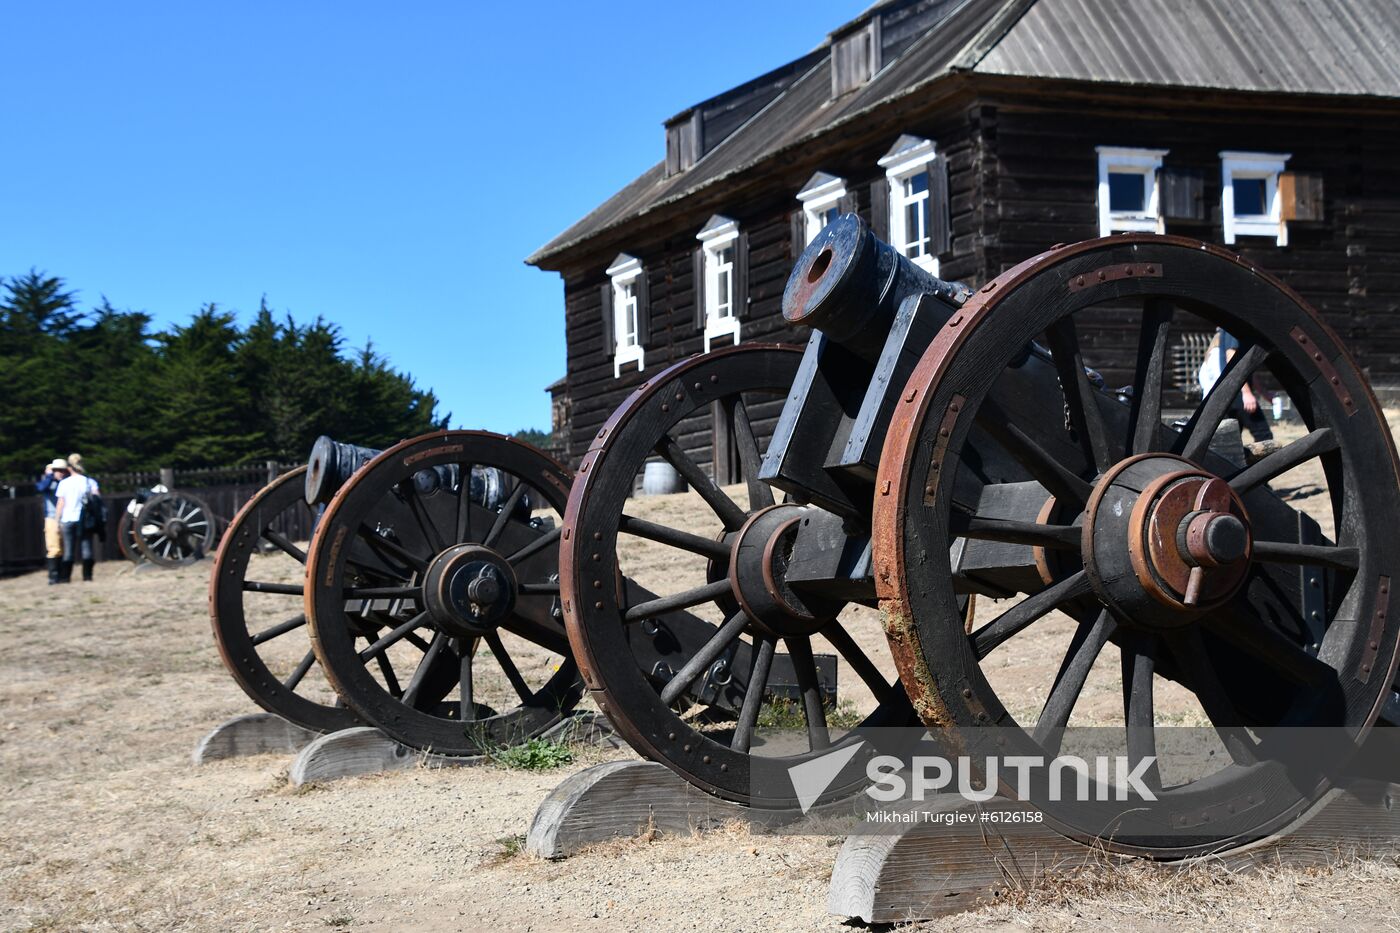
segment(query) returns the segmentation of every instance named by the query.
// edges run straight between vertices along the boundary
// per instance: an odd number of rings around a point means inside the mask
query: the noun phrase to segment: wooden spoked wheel
[[[968,748],[995,731],[1000,754],[1055,755],[1090,676],[1104,676],[1120,699],[1128,759],[1157,758],[1146,777],[1158,800],[1074,810],[1048,805],[1043,782],[1029,790],[1066,832],[1121,852],[1171,859],[1242,843],[1283,825],[1320,797],[1372,724],[1394,674],[1400,615],[1386,610],[1400,555],[1392,524],[1400,513],[1400,478],[1390,431],[1358,367],[1317,314],[1284,285],[1225,251],[1181,238],[1125,235],[1058,248],[1023,263],[983,287],[940,331],[900,396],[880,463],[874,516],[876,577],[892,648],[914,705],[929,724],[948,725]],[[966,632],[955,602],[957,539],[1018,544],[1035,553],[1040,580],[996,617]],[[1180,430],[1164,423],[1162,400],[1173,330],[1183,318],[1221,326],[1242,346]],[[1212,438],[1251,374],[1283,388],[1307,431],[1248,466],[1211,451]],[[1153,701],[1185,687],[1224,747],[1209,774],[1173,779]],[[1119,397],[1098,390],[1086,370],[1087,315],[1107,309],[1138,324],[1137,368]],[[1042,656],[1037,641],[1057,609],[1074,620],[1072,638],[1038,708],[1012,715],[1013,697],[995,685],[1004,668]],[[1324,476],[1332,535],[1285,500],[1289,471],[1311,463]],[[1020,512],[1006,510],[1010,488],[981,478],[988,443],[1012,458],[1041,489]],[[1301,754],[1294,726],[1314,736]],[[1058,379],[1062,397],[1044,398]]]
[[[217,524],[214,514],[202,499],[186,492],[167,492],[154,495],[143,505],[134,522],[135,542],[141,554],[148,560],[161,566],[172,567],[191,563],[213,553],[217,534]]]
[[[692,784],[725,799],[762,807],[789,807],[797,800],[789,769],[857,741],[860,727],[905,724],[913,719],[904,694],[866,653],[846,626],[855,607],[840,603],[808,604],[779,580],[805,507],[775,500],[772,489],[758,478],[763,452],[750,419],[759,408],[777,412],[794,383],[803,354],[792,347],[754,345],[717,351],[681,362],[652,377],[612,414],[583,459],[569,500],[561,568],[568,635],[595,700],[638,752],[671,768]],[[664,459],[698,494],[714,520],[702,531],[674,522],[645,520],[628,511],[635,480],[650,457]],[[723,411],[731,425],[744,487],[743,504],[715,484],[676,439],[714,409]],[[829,724],[814,658],[814,644],[834,646],[874,697],[870,710],[842,730]],[[791,726],[804,733],[785,743],[762,744],[754,738],[776,658],[790,668],[798,689]],[[648,577],[624,565],[622,554],[642,540],[664,545],[668,555]],[[670,664],[657,665],[647,646],[656,639],[685,646]],[[863,784],[863,770],[858,777],[841,773],[822,797],[844,796]],[[716,671],[721,668],[723,689],[714,689]]]
[[[307,729],[324,733],[362,724],[356,716],[343,705],[320,673],[309,637],[303,605],[306,552],[297,542],[308,537],[314,515],[302,497],[305,466],[283,474],[248,501],[226,528],[210,579],[210,614],[215,642],[225,666],[242,689],[260,707]]]
[[[309,551],[305,605],[317,658],[336,691],[360,717],[406,745],[447,755],[471,755],[527,740],[558,722],[581,699],[582,687],[568,648],[559,606],[558,559],[560,523],[570,481],[569,471],[537,449],[507,437],[484,432],[448,431],[421,436],[383,451],[346,482],[324,511]]]
[[[139,548],[135,531],[135,513],[126,508],[119,519],[117,530],[117,544],[120,551],[125,558],[133,563],[139,564],[144,558]]]

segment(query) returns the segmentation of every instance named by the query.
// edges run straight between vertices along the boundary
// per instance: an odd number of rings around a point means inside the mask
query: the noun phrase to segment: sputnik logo
[[[801,811],[805,815],[828,788],[864,744],[864,740],[859,740],[849,745],[844,746],[819,757],[791,767],[788,771]]]

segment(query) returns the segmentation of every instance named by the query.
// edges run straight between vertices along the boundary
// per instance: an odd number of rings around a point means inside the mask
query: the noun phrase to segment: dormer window
[[[1224,243],[1233,244],[1238,236],[1266,236],[1274,239],[1278,246],[1287,246],[1287,225],[1282,216],[1282,201],[1279,190],[1279,179],[1291,154],[1222,151],[1222,190],[1221,211]]]
[[[1161,215],[1159,177],[1162,161],[1168,150],[1098,146],[1098,207],[1100,236],[1107,236],[1115,232],[1164,232]]]
[[[740,320],[747,312],[747,236],[740,231],[736,221],[716,214],[697,235],[700,245],[696,252],[694,275],[697,283],[696,302],[696,326],[703,331],[705,353],[714,346],[738,344],[740,339]]]
[[[647,339],[647,294],[645,270],[639,259],[624,253],[616,258],[606,271],[610,281],[602,287],[605,350],[609,349],[613,357],[615,379],[619,376],[624,365],[635,362],[637,371],[644,370],[644,346]]]
[[[887,230],[890,244],[905,256],[934,275],[938,274],[938,255],[947,249],[947,220],[948,202],[946,168],[937,155],[932,140],[904,135],[878,163],[886,172]]]
[[[802,207],[803,233],[803,246],[810,244],[821,230],[847,210],[853,210],[854,206],[847,202],[847,192],[844,179],[822,172],[816,172],[797,195]]]

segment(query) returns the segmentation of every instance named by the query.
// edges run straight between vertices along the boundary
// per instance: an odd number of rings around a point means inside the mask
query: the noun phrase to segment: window
[[[930,220],[935,210],[942,211],[947,205],[935,204],[930,182],[936,156],[933,141],[904,134],[878,164],[886,170],[889,210],[889,238],[892,246],[927,271],[938,275],[938,260]]]
[[[1233,244],[1238,235],[1273,237],[1278,246],[1287,246],[1287,224],[1282,218],[1282,209],[1278,180],[1290,156],[1286,154],[1222,151],[1222,189],[1221,212],[1225,244]]]
[[[705,353],[722,342],[738,345],[740,338],[740,317],[747,298],[747,290],[742,273],[743,253],[746,244],[736,222],[726,217],[715,215],[696,236],[701,243],[697,264],[697,278],[701,284],[697,304],[697,316],[703,329]]]
[[[1168,150],[1144,149],[1098,146],[1098,191],[1099,228],[1101,236],[1126,231],[1162,233],[1164,229],[1160,208],[1159,169]]]
[[[796,196],[802,205],[804,241],[802,245],[810,244],[821,230],[839,216],[843,210],[842,202],[847,193],[843,179],[818,171]]]
[[[644,370],[644,325],[645,303],[644,298],[645,284],[642,264],[639,259],[624,253],[618,256],[605,272],[611,280],[608,289],[610,300],[610,319],[615,377],[620,376],[623,365],[635,361],[638,371]],[[605,314],[609,314],[609,309],[605,308]]]

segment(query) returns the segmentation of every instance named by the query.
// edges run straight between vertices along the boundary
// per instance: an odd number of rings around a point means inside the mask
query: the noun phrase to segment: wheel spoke
[[[1166,299],[1152,298],[1145,303],[1139,343],[1130,412],[1128,435],[1129,453],[1137,454],[1155,451],[1162,428],[1162,398],[1166,369],[1166,360],[1174,306]]]
[[[1117,458],[1111,447],[1107,430],[1098,402],[1099,392],[1090,384],[1085,368],[1073,318],[1066,316],[1046,330],[1046,336],[1060,380],[1072,425],[1091,462],[1101,471],[1108,469]]]
[[[408,686],[402,697],[402,702],[410,707],[415,708],[421,692],[427,681],[430,671],[436,664],[447,646],[448,636],[440,631],[435,633],[427,651],[416,668]]]
[[[1122,649],[1124,716],[1126,729],[1128,764],[1133,767],[1143,760],[1156,757],[1155,722],[1153,707],[1154,670],[1158,640],[1151,635],[1125,639]],[[1161,786],[1160,771],[1154,760],[1143,776],[1145,784],[1153,790]]]
[[[470,539],[470,513],[471,509],[470,494],[472,471],[472,465],[467,463],[459,464],[459,481],[456,508],[455,543],[467,543]]]
[[[834,619],[821,630],[820,634],[828,640],[862,680],[871,690],[878,702],[883,703],[893,700],[899,687],[891,685],[873,662],[841,624],[838,620]]]
[[[718,560],[727,561],[730,555],[730,548],[720,541],[623,514],[619,524],[619,531],[625,533]]]
[[[562,533],[562,527],[556,527],[537,538],[506,558],[508,563],[514,564],[519,561],[528,559],[558,541]]]
[[[1254,541],[1252,555],[1256,561],[1278,563],[1326,566],[1341,570],[1355,570],[1359,568],[1359,548],[1322,545],[1311,545],[1286,542],[1274,542]]]
[[[413,477],[410,477],[401,484],[403,491],[403,495],[417,524],[424,535],[426,541],[435,553],[440,553],[446,549],[446,544],[417,492]]]
[[[998,542],[1028,545],[1050,549],[1069,550],[1080,550],[1083,532],[1079,526],[1050,525],[1028,522],[972,517],[960,525],[954,516],[954,533],[960,537]]]
[[[245,580],[241,588],[246,592],[255,592],[298,596],[303,596],[303,584],[286,584]]]
[[[386,552],[392,557],[419,571],[427,570],[427,561],[420,557],[411,553],[401,546],[377,533],[362,523],[356,533],[371,549],[382,552]]]
[[[690,608],[708,602],[731,592],[731,587],[727,579],[721,579],[712,583],[669,596],[647,601],[630,607],[625,610],[623,618],[624,623],[631,623],[658,616],[676,610]]]
[[[507,651],[498,633],[494,631],[490,631],[483,636],[494,657],[523,703],[530,704],[534,700],[534,695]]]
[[[1027,598],[971,634],[973,650],[979,660],[984,658],[1005,641],[1062,604],[1089,593],[1091,589],[1087,574],[1081,570],[1059,582]]]
[[[399,586],[397,587],[347,587],[343,589],[342,596],[346,599],[410,599],[421,600],[423,595],[422,586]]]
[[[473,654],[470,639],[457,638],[455,642],[455,647],[459,662],[459,674],[458,678],[460,698],[459,703],[459,716],[462,721],[476,718],[473,691]]]
[[[731,748],[746,753],[750,747],[753,733],[762,704],[776,647],[776,640],[767,636],[760,636],[742,705],[731,741]]]
[[[426,623],[428,619],[428,613],[424,611],[419,613],[382,636],[367,648],[359,652],[360,659],[367,661],[378,655],[382,655],[389,647],[408,636],[412,632]],[[424,645],[424,650],[431,646]]]
[[[251,644],[256,646],[294,630],[306,624],[306,618],[304,614],[299,614],[289,619],[251,637]]]
[[[1242,496],[1261,484],[1266,484],[1291,469],[1317,456],[1337,449],[1338,441],[1331,428],[1320,428],[1273,452],[1238,473],[1229,480],[1231,488]]]
[[[1033,738],[1052,755],[1057,753],[1062,739],[1062,731],[1067,725],[1074,707],[1081,693],[1094,664],[1117,625],[1108,611],[1102,610],[1091,625],[1080,625],[1076,631],[1034,728]]]
[[[267,529],[261,537],[304,565],[307,561],[307,554],[284,536],[277,532]]]
[[[1211,632],[1234,645],[1245,653],[1298,684],[1313,687],[1337,680],[1337,673],[1331,667],[1308,653],[1299,645],[1260,618],[1246,602],[1237,600],[1213,615],[1207,624]]]
[[[696,652],[675,674],[666,684],[660,692],[661,701],[668,705],[677,701],[694,682],[742,632],[749,621],[743,611],[737,611]]]
[[[1092,485],[1070,470],[1010,421],[1008,417],[989,402],[977,416],[976,424],[990,435],[1052,495],[1059,501],[1074,504],[1083,509],[1092,494]]]
[[[315,662],[314,649],[306,653],[297,666],[282,684],[288,691],[295,691],[297,686],[305,676]]]
[[[1189,680],[1188,686],[1193,690],[1200,704],[1235,763],[1250,764],[1256,762],[1255,743],[1241,724],[1242,719],[1230,698],[1207,652],[1205,643],[1198,628],[1188,626],[1168,640],[1168,647]]]
[[[494,547],[498,538],[504,530],[513,513],[525,495],[528,487],[523,480],[517,479],[516,485],[500,510],[486,536],[483,540],[484,547]]]
[[[775,504],[772,489],[759,479],[762,458],[745,403],[742,396],[734,396],[731,417],[741,466],[747,486],[749,501],[749,510],[754,511]]]
[[[682,450],[679,444],[667,433],[656,445],[655,451],[675,468],[681,476],[701,497],[721,520],[726,531],[736,531],[747,519],[746,513],[706,475],[700,466]]]
[[[393,667],[387,655],[381,653],[375,656],[375,660],[380,670],[389,693],[396,699],[401,699],[403,692]]]
[[[803,637],[783,638],[793,665],[801,695],[808,736],[809,750],[816,751],[830,747],[830,736],[821,695],[819,677],[809,638]]]
[[[1216,430],[1244,386],[1269,355],[1266,349],[1257,344],[1242,352],[1237,352],[1227,363],[1218,379],[1191,418],[1177,443],[1179,449],[1175,451],[1190,460],[1198,462],[1208,449]]]

